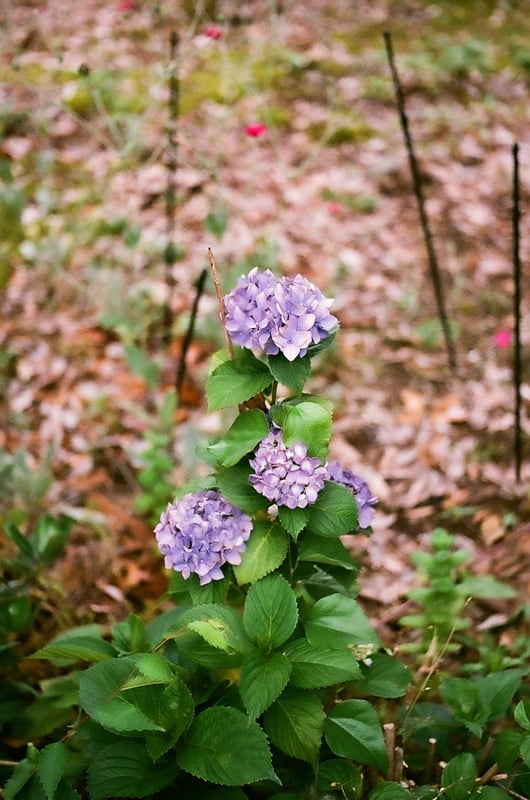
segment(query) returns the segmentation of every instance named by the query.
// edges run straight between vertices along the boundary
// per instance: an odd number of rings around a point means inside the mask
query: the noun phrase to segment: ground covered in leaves
[[[200,300],[177,409],[164,424],[159,410],[173,388],[199,277],[211,246],[226,292],[254,264],[308,277],[334,300],[341,329],[333,349],[320,360],[310,388],[329,396],[336,410],[333,455],[366,478],[380,500],[372,535],[351,541],[362,563],[361,595],[373,620],[390,640],[400,643],[396,625],[415,575],[409,559],[436,526],[447,527],[470,552],[472,568],[509,582],[519,590],[518,602],[483,603],[476,619],[502,625],[526,597],[530,578],[529,418],[529,278],[523,279],[523,465],[520,485],[514,472],[514,393],[512,379],[512,144],[520,144],[522,208],[521,257],[528,264],[530,217],[524,213],[530,184],[529,91],[530,76],[529,21],[523,1],[459,3],[411,0],[272,2],[87,2],[75,5],[59,0],[43,4],[29,1],[3,5],[0,55],[0,282],[3,286],[0,320],[0,515],[30,531],[41,513],[66,514],[76,520],[66,551],[47,578],[40,638],[76,622],[121,619],[128,611],[149,608],[166,587],[167,577],[153,543],[152,520],[134,507],[142,492],[153,515],[155,488],[141,488],[138,479],[153,441],[168,449],[172,465],[168,479],[176,488],[204,469],[193,454],[196,444],[227,426],[228,415],[207,415],[203,390],[209,357],[223,343],[211,277]],[[457,371],[448,367],[382,33],[391,33],[417,152],[456,350]],[[164,324],[164,303],[171,305],[170,342]]]

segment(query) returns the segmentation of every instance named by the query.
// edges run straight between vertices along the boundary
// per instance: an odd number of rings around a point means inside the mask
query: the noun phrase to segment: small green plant
[[[172,449],[174,438],[174,423],[176,404],[176,393],[172,391],[167,393],[162,403],[158,414],[156,427],[146,432],[144,436],[145,445],[138,457],[140,468],[138,472],[138,481],[141,487],[141,491],[136,500],[135,505],[136,511],[147,516],[154,521],[159,517],[160,509],[174,496],[174,488],[171,477],[174,467],[174,457],[172,453]]]
[[[424,586],[411,589],[407,595],[418,604],[420,609],[418,613],[405,615],[400,620],[400,624],[420,632],[421,636],[420,641],[403,645],[401,649],[425,654],[433,646],[433,659],[443,651],[450,652],[457,651],[461,646],[460,633],[469,627],[470,621],[465,614],[466,605],[473,598],[507,598],[514,597],[515,593],[511,588],[490,576],[479,576],[473,575],[461,568],[470,558],[468,551],[455,548],[455,539],[444,528],[437,528],[432,532],[430,540],[432,552],[419,552],[412,555],[411,559],[418,569],[419,575]]]

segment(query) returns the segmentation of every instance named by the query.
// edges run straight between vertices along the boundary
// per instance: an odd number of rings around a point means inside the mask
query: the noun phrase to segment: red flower
[[[267,126],[263,123],[250,123],[245,126],[245,132],[247,136],[251,137],[258,138],[264,134],[267,130]]]
[[[335,201],[331,201],[328,205],[328,209],[330,214],[335,215],[339,214],[343,209],[343,207],[341,203]]]
[[[511,345],[512,339],[512,334],[510,330],[505,328],[500,328],[494,333],[493,338],[494,344],[497,348],[502,349],[506,349]]]
[[[118,3],[118,10],[121,12],[126,12],[134,10],[135,5],[133,1],[134,0],[120,0],[122,1]]]
[[[221,38],[222,34],[222,30],[215,25],[211,25],[206,29],[205,34],[208,37],[214,40]]]

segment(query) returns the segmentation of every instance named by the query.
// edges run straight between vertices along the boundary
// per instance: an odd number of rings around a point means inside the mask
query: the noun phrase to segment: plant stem
[[[229,358],[233,359],[233,350],[232,343],[228,334],[225,323],[226,317],[226,309],[222,290],[212,250],[208,247],[208,257],[212,274],[220,311],[220,317],[222,325],[224,338],[227,351]]]
[[[203,293],[208,270],[204,267],[196,283],[196,290],[187,330],[182,343],[178,368],[176,376],[175,387],[178,395],[180,393],[185,376],[186,366],[186,356],[193,337],[198,308],[200,299]]]
[[[396,66],[391,37],[386,30],[383,34],[396,97],[399,115],[406,146],[412,178],[414,193],[416,198],[428,259],[431,280],[433,285],[439,317],[444,337],[449,365],[452,372],[456,372],[456,356],[448,317],[446,312],[440,270],[434,246],[426,210],[421,178],[410,132],[405,107],[405,99]]]
[[[175,285],[172,268],[175,262],[176,253],[175,232],[175,214],[177,206],[176,189],[177,157],[177,127],[179,115],[179,81],[176,63],[178,52],[178,34],[173,30],[170,34],[169,55],[170,59],[169,72],[168,119],[166,129],[166,163],[167,179],[165,197],[166,236],[166,245],[164,257],[165,263],[165,280],[168,292],[168,298],[164,309],[163,328],[163,338],[167,345],[171,339],[171,295]]]
[[[513,373],[515,398],[514,425],[514,451],[516,482],[519,483],[521,479],[522,449],[521,408],[521,303],[521,272],[520,249],[520,192],[519,169],[519,147],[516,142],[512,147],[513,161],[513,207],[512,216],[513,238],[513,270],[514,292],[513,302],[514,324],[514,340]]]

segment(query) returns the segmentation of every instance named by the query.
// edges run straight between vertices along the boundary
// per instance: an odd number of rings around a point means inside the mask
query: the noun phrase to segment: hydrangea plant
[[[368,696],[396,697],[406,692],[410,673],[382,649],[380,639],[356,600],[358,566],[340,536],[370,529],[375,500],[365,481],[346,466],[327,460],[332,433],[332,407],[326,398],[303,391],[311,372],[311,359],[332,344],[338,325],[329,300],[304,277],[276,277],[271,271],[255,269],[241,278],[222,304],[222,319],[233,346],[215,354],[207,383],[208,409],[237,408],[231,427],[199,448],[211,474],[182,489],[162,513],[154,535],[170,576],[162,611],[148,624],[134,615],[114,626],[108,638],[93,629],[67,632],[34,655],[64,664],[81,659],[93,664],[76,676],[79,714],[66,743],[59,741],[28,757],[11,782],[10,800],[52,775],[54,783],[43,797],[73,798],[66,779],[67,750],[78,748],[77,772],[87,771],[86,787],[92,800],[114,797],[198,797],[210,800],[242,800],[246,798],[365,797],[373,790],[363,770],[387,776],[388,752],[381,721]]]

